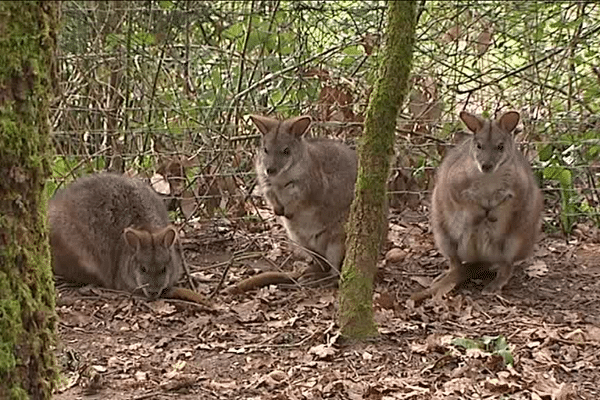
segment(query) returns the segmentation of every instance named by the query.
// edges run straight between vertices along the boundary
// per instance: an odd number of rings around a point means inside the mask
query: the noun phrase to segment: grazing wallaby
[[[94,284],[113,289],[130,291],[141,290],[149,298],[156,298],[172,287],[179,279],[183,270],[182,256],[176,243],[178,239],[176,230],[169,222],[168,212],[160,197],[145,183],[136,179],[113,174],[104,173],[80,178],[56,194],[49,202],[48,211],[50,230],[50,240],[55,274],[69,281],[85,284]]]
[[[283,224],[290,239],[300,245],[324,258],[327,262],[325,269],[329,271],[339,269],[343,260],[345,249],[345,237],[344,226],[354,195],[354,189],[357,173],[357,159],[355,151],[344,144],[333,139],[321,138],[304,138],[311,125],[311,116],[301,116],[284,120],[254,115],[250,118],[262,134],[261,147],[255,161],[255,166],[260,190]]]
[[[500,291],[511,278],[514,262],[529,257],[538,236],[543,205],[543,198],[528,162],[518,149],[511,134],[519,122],[519,114],[513,111],[507,112],[495,121],[490,120],[462,111],[459,116],[473,134],[449,152],[437,170],[437,179],[432,198],[431,223],[435,241],[439,250],[449,260],[450,270],[432,283],[430,288],[414,294],[412,299],[419,301],[431,295],[441,296],[468,278],[483,267],[497,270],[496,278],[484,288],[484,292],[491,293]]]

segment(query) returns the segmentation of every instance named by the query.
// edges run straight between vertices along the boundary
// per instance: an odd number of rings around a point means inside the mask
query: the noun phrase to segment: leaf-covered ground
[[[445,262],[435,249],[425,215],[407,212],[391,217],[386,260],[383,255],[375,290],[375,315],[381,335],[374,341],[347,344],[339,335],[336,323],[336,290],[331,288],[271,287],[239,295],[228,295],[221,290],[211,299],[213,308],[175,300],[150,301],[120,293],[94,288],[75,288],[59,285],[58,307],[60,342],[57,352],[62,370],[62,384],[56,399],[351,399],[600,399],[600,237],[597,230],[580,226],[568,243],[564,238],[544,236],[533,258],[523,263],[500,297],[481,295],[482,282],[470,282],[439,303],[428,301],[416,308],[407,303],[408,297],[447,267]],[[237,226],[225,221],[210,225],[199,225],[187,230],[184,245],[191,271],[199,291],[210,296],[226,273],[222,288],[262,270],[299,268],[307,261],[287,248],[281,228],[277,224]],[[492,344],[474,347],[483,338]]]

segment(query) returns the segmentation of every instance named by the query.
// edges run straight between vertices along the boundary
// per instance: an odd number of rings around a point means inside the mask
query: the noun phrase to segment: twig
[[[157,89],[158,81],[162,67],[164,62],[165,56],[167,49],[167,45],[171,42],[170,37],[172,24],[175,13],[171,12],[169,16],[169,22],[168,20],[167,30],[159,58],[157,68],[153,78],[153,82],[149,100],[148,111],[147,125],[152,127],[152,119],[153,105],[155,98]],[[147,148],[150,137],[150,133],[147,133],[144,137],[142,151],[145,152]]]
[[[177,240],[178,246],[179,251],[181,255],[181,258],[184,270],[187,276],[190,287],[194,292],[197,292],[197,288],[192,278],[185,258],[183,250],[183,247],[181,243],[181,240]]]
[[[342,44],[330,48],[318,54],[308,58],[296,64],[290,66],[268,75],[262,79],[253,84],[246,89],[242,91],[235,95],[233,100],[237,101],[244,96],[250,92],[263,85],[271,81],[288,72],[310,63],[319,58],[339,50],[349,45],[350,44]]]
[[[274,21],[280,6],[280,2],[281,1],[277,0],[273,6],[273,10],[267,31],[267,32],[271,32],[274,24]],[[254,79],[255,74],[258,67],[260,63],[255,63],[251,73],[247,84],[251,84]],[[258,58],[260,59],[264,56],[264,51],[267,45],[267,41],[263,41]],[[241,87],[238,87],[238,91],[241,90]]]
[[[224,266],[230,263],[230,261],[223,261],[225,262],[220,262],[209,266],[203,267],[198,268],[197,271],[204,271]],[[236,258],[237,261],[255,258],[261,257],[263,255],[260,253],[251,253],[243,256],[237,257]]]
[[[456,89],[456,94],[469,94],[477,91],[491,85],[498,83],[503,80],[510,77],[518,74],[532,67],[540,64],[548,59],[557,55],[569,49],[568,46],[564,48],[559,48],[541,58],[531,62],[524,66],[510,72],[502,76],[480,85],[478,87],[466,90],[462,90]],[[581,40],[584,40],[600,31],[600,25],[580,37]],[[477,81],[479,77],[475,77],[465,82],[461,82],[462,85],[475,81]]]
[[[214,290],[209,296],[209,300],[213,298],[221,289],[222,287],[229,270],[233,263],[235,259],[233,255],[228,262],[219,282],[217,286]]]
[[[71,175],[75,180],[77,177],[75,171],[85,163],[102,154],[106,152],[112,148],[108,145],[106,148],[99,150],[96,152],[88,156],[83,157],[76,165],[69,169],[69,171],[66,175]],[[61,187],[64,182],[64,176],[62,180],[57,184],[56,190],[57,190]]]
[[[135,397],[131,400],[142,400],[154,398],[158,397],[159,395],[163,393],[163,391],[162,390],[158,390],[156,391],[152,391]]]
[[[254,0],[250,1],[250,11],[247,23],[246,34],[242,51],[240,58],[240,69],[238,81],[237,86],[237,92],[241,91],[243,76],[244,76],[246,60],[246,56],[249,40],[252,30],[252,22],[254,6]]]

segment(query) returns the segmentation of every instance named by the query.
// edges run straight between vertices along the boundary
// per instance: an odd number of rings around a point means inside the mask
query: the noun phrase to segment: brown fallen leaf
[[[329,346],[324,344],[320,344],[309,349],[308,353],[317,356],[317,358],[322,359],[327,359],[334,355],[337,351],[337,350]]]
[[[477,37],[475,45],[476,46],[477,54],[480,57],[486,53],[490,46],[492,42],[492,37],[493,33],[489,27],[485,27],[481,33]]]
[[[543,398],[548,398],[549,396],[551,400],[567,400],[571,399],[574,393],[571,387],[564,382],[559,384],[554,376],[543,374],[539,374],[532,388],[532,392]]]
[[[543,260],[536,260],[534,263],[525,269],[525,272],[529,277],[534,278],[542,277],[548,273],[548,268],[546,264]]]

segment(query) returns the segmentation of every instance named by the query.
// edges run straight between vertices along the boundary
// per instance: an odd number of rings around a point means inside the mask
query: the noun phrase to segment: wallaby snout
[[[481,163],[481,168],[482,172],[487,173],[491,172],[492,171],[494,166],[492,163],[487,162],[482,164]]]
[[[478,132],[473,135],[473,148],[472,153],[477,167],[480,172],[486,174],[494,172],[511,157],[512,147],[507,144],[512,140],[506,132],[498,130],[493,132]],[[489,130],[496,130],[497,127],[492,126]],[[504,150],[507,145],[509,147],[508,151]]]
[[[155,300],[159,298],[162,293],[163,293],[164,289],[157,290],[155,289],[149,289],[145,287],[142,288],[142,289],[146,297],[147,297],[151,300]]]
[[[264,150],[261,156],[264,172],[270,178],[274,177],[288,170],[298,156],[297,147],[295,143],[291,143],[288,145],[284,146],[285,153],[280,149],[281,145],[275,142],[269,137],[264,137],[263,140]],[[294,150],[293,156],[290,149],[292,146]]]

